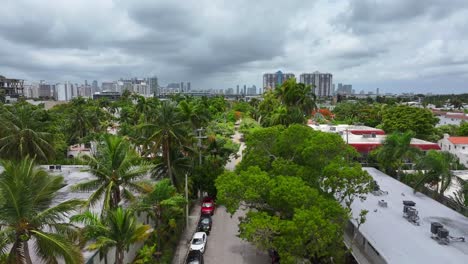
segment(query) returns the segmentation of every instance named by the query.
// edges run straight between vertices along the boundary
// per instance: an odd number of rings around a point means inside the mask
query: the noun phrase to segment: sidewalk
[[[180,239],[172,261],[172,264],[180,264],[184,263],[186,256],[188,253],[189,246],[190,240],[196,230],[196,228],[200,215],[201,208],[199,203],[197,203],[192,209],[189,215],[189,224],[188,229],[185,229]]]

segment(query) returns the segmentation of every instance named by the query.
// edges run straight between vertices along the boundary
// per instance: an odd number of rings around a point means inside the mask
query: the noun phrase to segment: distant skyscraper
[[[63,82],[65,83],[60,83],[56,85],[57,95],[56,99],[59,101],[70,101],[72,98],[72,90],[73,84],[69,82]]]
[[[191,90],[191,83],[189,82],[187,82],[187,92],[190,92]]]
[[[243,90],[243,95],[246,95],[247,91],[247,87],[248,86],[244,85]]]
[[[94,92],[98,92],[99,90],[99,88],[97,80],[94,80],[92,83],[92,90],[93,94]]]
[[[378,97],[379,93],[379,88],[376,88],[376,94]]]
[[[293,73],[283,73],[279,71],[275,73],[265,73],[263,76],[263,86],[264,90],[273,90],[277,87],[281,85],[288,79],[293,78],[295,77]]]
[[[317,97],[327,97],[333,95],[331,94],[332,86],[332,74],[328,73],[321,73],[317,71],[313,73],[304,73],[300,75],[300,82],[305,84],[306,85],[312,85],[313,89],[312,90]]]
[[[39,97],[42,98],[50,98],[53,94],[53,89],[55,89],[53,86],[53,85],[45,83],[44,81],[41,81],[39,85]]]
[[[236,90],[236,94],[239,95],[239,85],[237,85]]]
[[[255,85],[254,85],[251,87],[247,88],[247,93],[245,94],[250,95],[255,95],[257,94],[257,90]]]
[[[181,82],[180,85],[181,92],[184,92],[185,91],[184,82]]]

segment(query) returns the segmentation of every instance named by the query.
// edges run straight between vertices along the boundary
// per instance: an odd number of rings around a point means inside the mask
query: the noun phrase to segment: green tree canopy
[[[433,114],[430,110],[426,109],[402,105],[392,107],[388,107],[385,111],[383,115],[382,129],[384,129],[387,133],[412,131],[416,134],[414,136],[418,138],[427,140],[432,139],[435,133],[435,126],[438,122],[438,120]]]
[[[34,251],[41,260],[50,263],[56,263],[57,258],[62,258],[68,263],[83,263],[83,257],[77,244],[78,232],[75,228],[66,222],[67,216],[79,208],[84,202],[74,199],[57,204],[53,203],[58,191],[64,186],[63,178],[59,176],[52,176],[34,165],[34,160],[27,157],[18,162],[10,161],[2,161],[1,165],[4,169],[0,176],[0,224],[1,228],[0,235],[11,247],[7,263],[32,263],[30,250],[30,246],[34,246]]]

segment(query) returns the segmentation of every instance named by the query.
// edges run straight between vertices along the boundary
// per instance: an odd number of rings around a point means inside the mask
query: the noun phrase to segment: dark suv
[[[212,224],[212,219],[210,215],[202,215],[200,218],[197,228],[197,231],[208,233],[206,234],[209,235],[211,230]]]
[[[204,264],[203,255],[200,251],[196,250],[191,250],[188,255],[186,260],[186,264]]]

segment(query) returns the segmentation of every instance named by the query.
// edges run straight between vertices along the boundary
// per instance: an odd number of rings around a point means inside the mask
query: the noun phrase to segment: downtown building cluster
[[[313,87],[312,90],[317,97],[329,97],[334,94],[333,83],[333,75],[330,73],[321,73],[317,71],[312,73],[304,73],[300,74],[299,78],[299,82]],[[263,87],[264,91],[273,90],[277,87],[281,85],[287,80],[291,78],[295,78],[295,75],[292,73],[284,73],[280,71],[275,72],[277,73],[265,73],[263,76]]]

